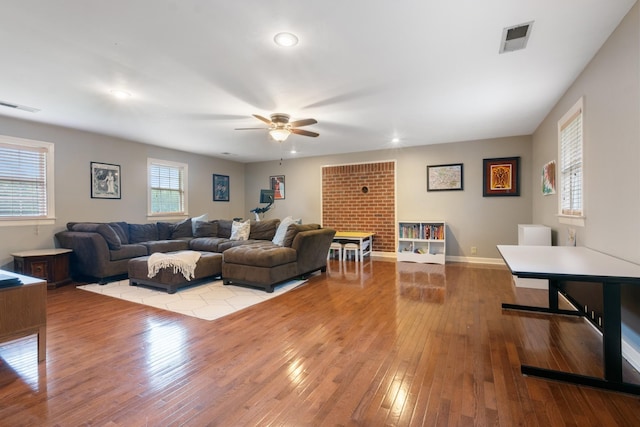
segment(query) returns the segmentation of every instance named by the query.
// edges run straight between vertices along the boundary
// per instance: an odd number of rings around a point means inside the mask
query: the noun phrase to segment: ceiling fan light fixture
[[[288,138],[291,133],[290,129],[280,128],[270,129],[269,132],[270,136],[276,141],[279,142],[283,142]]]
[[[295,34],[287,32],[280,32],[274,36],[274,41],[278,46],[285,47],[292,47],[298,44],[299,39]]]

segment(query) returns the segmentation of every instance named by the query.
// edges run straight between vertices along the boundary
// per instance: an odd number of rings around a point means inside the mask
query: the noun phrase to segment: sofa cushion
[[[218,229],[218,222],[216,221],[207,222],[197,221],[195,227],[194,237],[198,238],[199,237],[217,237]]]
[[[218,220],[218,232],[217,237],[226,238],[230,238],[231,234],[231,230],[233,222],[233,220]]]
[[[283,246],[288,228],[291,224],[299,223],[301,219],[294,219],[290,216],[287,216],[281,221],[273,238],[272,237],[272,242],[278,245]]]
[[[271,241],[274,237],[280,221],[279,219],[268,219],[270,220],[258,221],[251,221],[250,232],[248,239],[252,240],[264,240]]]
[[[320,224],[298,224],[294,223],[289,226],[286,233],[283,243],[283,247],[291,247],[294,239],[299,232],[318,229],[320,228]]]
[[[92,232],[99,233],[105,240],[110,249],[120,249],[122,243],[120,239],[114,230],[110,225],[102,223],[75,223],[72,227],[71,231],[88,232]]]
[[[297,253],[294,249],[281,247],[273,244],[263,244],[259,243],[233,247],[223,252],[223,262],[228,263],[253,266],[256,267],[272,267],[293,262],[295,262],[297,257]]]
[[[155,223],[150,223],[148,224],[129,224],[129,240],[132,244],[150,241],[158,240],[158,231],[157,227]]]
[[[192,236],[195,236],[197,224],[201,222],[208,222],[208,214],[206,213],[202,215],[199,215],[201,216],[191,218],[192,232]]]
[[[175,224],[174,223],[164,222],[157,222],[156,225],[158,232],[158,240],[167,240],[171,239],[171,233],[173,228]]]
[[[127,244],[122,246],[117,250],[110,250],[110,260],[115,261],[133,258],[147,255],[147,249],[144,245],[138,244]]]
[[[230,248],[238,246],[250,245],[258,243],[267,243],[271,245],[273,244],[269,241],[259,240],[235,240],[226,239],[218,244],[218,252],[223,252]]]
[[[189,246],[191,250],[201,251],[216,252],[221,252],[218,246],[222,243],[230,241],[226,238],[212,237],[197,237],[189,241]]]
[[[113,229],[119,237],[122,244],[129,244],[128,225],[126,222],[112,222],[108,224],[113,228]]]
[[[175,224],[174,225],[171,231],[171,239],[176,239],[188,237],[193,237],[192,226],[192,221],[190,217],[184,220]]]
[[[234,240],[241,241],[248,240],[250,232],[250,219],[243,222],[233,221],[231,235],[229,240]]]
[[[189,240],[184,240],[177,239],[173,240],[161,240],[144,242],[139,243],[147,247],[147,253],[150,255],[157,252],[163,252],[161,253],[169,252],[185,250],[189,250]]]

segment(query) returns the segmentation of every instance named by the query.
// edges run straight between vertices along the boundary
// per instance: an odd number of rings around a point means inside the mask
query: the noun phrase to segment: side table
[[[36,277],[47,280],[48,288],[55,288],[71,282],[69,270],[69,260],[72,250],[59,248],[47,249],[33,250],[13,253],[11,254],[14,258],[14,272]]]
[[[46,316],[47,288],[45,280],[25,276],[6,271],[0,270],[2,274],[19,277],[23,285],[0,289],[0,342],[10,341],[35,334],[38,336],[38,362],[46,359]]]

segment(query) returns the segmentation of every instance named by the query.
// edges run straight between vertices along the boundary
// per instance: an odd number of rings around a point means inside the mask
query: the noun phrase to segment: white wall
[[[230,218],[244,215],[244,165],[240,163],[142,144],[87,132],[29,122],[0,116],[0,134],[55,143],[55,195],[56,223],[50,226],[32,226],[0,227],[0,267],[13,269],[11,253],[25,250],[56,247],[54,233],[65,228],[68,221],[125,221],[135,223],[147,223],[147,187],[146,166],[148,157],[187,163],[189,168],[189,191],[188,208],[191,216],[197,216],[206,212],[213,218]],[[117,200],[111,199],[91,199],[90,194],[90,161],[121,165],[122,198]],[[212,202],[212,173],[230,175],[230,202]]]
[[[584,227],[577,227],[577,244],[595,249],[640,264],[640,11],[637,2],[628,14],[581,74],[558,102],[533,135],[533,163],[535,176],[546,162],[558,158],[557,123],[562,116],[580,97],[584,97],[584,135],[585,209],[586,223]],[[625,286],[622,291],[623,305],[623,336],[640,353],[640,287]],[[533,192],[533,220],[552,227],[556,232],[557,244],[565,244],[567,226],[558,223],[557,215],[557,196],[542,196],[538,190]]]
[[[269,175],[286,175],[286,200],[275,201],[275,208],[266,214],[265,218],[280,218],[290,215],[302,218],[304,222],[321,222],[321,166],[329,165],[396,160],[397,176],[397,215],[399,220],[432,219],[447,221],[449,229],[447,248],[447,256],[471,257],[470,248],[474,245],[478,250],[476,258],[500,259],[496,244],[517,244],[517,223],[531,223],[532,215],[531,195],[532,189],[531,174],[531,138],[526,136],[411,147],[351,154],[246,164],[246,193],[245,206],[250,207],[258,206],[259,188],[269,188]],[[521,197],[482,197],[482,178],[483,158],[510,157],[521,156]],[[426,192],[426,165],[463,163],[464,177],[464,191]]]

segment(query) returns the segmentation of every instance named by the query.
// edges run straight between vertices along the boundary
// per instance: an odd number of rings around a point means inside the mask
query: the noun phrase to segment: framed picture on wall
[[[520,196],[519,180],[520,166],[520,157],[483,159],[483,197],[508,196]]]
[[[213,174],[213,201],[229,201],[229,176],[223,175]]]
[[[106,164],[107,163],[90,162],[91,198],[112,199],[121,199],[121,180],[120,165]]]
[[[280,200],[285,199],[285,175],[277,175],[275,176],[270,176],[270,189],[274,191],[274,200]]]
[[[435,165],[427,166],[427,191],[446,191],[463,190],[463,163],[457,164]]]

